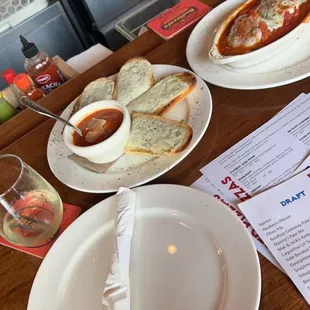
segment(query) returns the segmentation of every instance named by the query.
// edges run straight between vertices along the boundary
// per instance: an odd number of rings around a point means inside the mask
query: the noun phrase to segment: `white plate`
[[[224,2],[209,13],[200,21],[191,34],[187,44],[187,59],[192,69],[201,77],[212,84],[228,88],[239,89],[261,89],[274,87],[289,84],[310,76],[310,23],[308,23],[298,39],[288,48],[270,59],[259,64],[245,68],[234,68],[228,65],[217,65],[210,60],[208,54],[213,42],[216,31],[226,17],[236,8],[245,1],[243,0],[230,0]]]
[[[53,173],[61,182],[70,187],[81,191],[97,193],[111,192],[116,191],[120,186],[131,187],[140,185],[150,181],[158,177],[174,167],[190,153],[202,138],[208,126],[212,112],[212,98],[209,90],[204,81],[197,77],[197,85],[192,93],[170,111],[166,117],[173,119],[188,121],[193,130],[193,137],[190,144],[185,151],[173,156],[163,156],[157,157],[151,156],[123,155],[105,174],[98,174],[88,171],[66,157],[72,152],[64,144],[62,135],[63,125],[58,122],[53,128],[49,138],[47,150],[47,156],[49,165]],[[187,71],[189,71],[183,68],[169,65],[153,65],[154,78],[158,80],[172,74]],[[68,119],[71,113],[74,103],[73,101],[65,110],[61,115],[63,118]],[[114,75],[111,79],[116,79],[116,75]]]
[[[173,185],[153,185],[134,189],[137,193],[137,209],[131,261],[132,310],[156,310],[160,309],[181,310],[257,310],[259,305],[261,282],[259,260],[251,239],[242,223],[223,205],[207,194],[191,188]],[[109,260],[112,244],[114,195],[93,207],[74,222],[61,236],[53,246],[41,265],[33,284],[27,310],[100,310],[102,293],[109,266]]]

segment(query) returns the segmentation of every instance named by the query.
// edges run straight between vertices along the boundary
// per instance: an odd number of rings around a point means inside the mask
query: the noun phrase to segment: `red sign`
[[[147,26],[158,34],[165,39],[170,39],[184,29],[194,23],[209,12],[212,8],[204,4],[197,0],[184,0],[172,8],[164,12],[149,22]]]

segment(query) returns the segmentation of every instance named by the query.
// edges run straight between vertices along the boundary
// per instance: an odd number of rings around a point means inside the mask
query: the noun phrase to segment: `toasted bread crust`
[[[74,105],[72,112],[70,117],[74,114],[79,110],[80,103],[80,99],[81,95],[79,96],[78,97],[78,98],[75,104]]]
[[[189,84],[188,88],[181,94],[171,101],[164,107],[156,112],[157,115],[163,116],[167,113],[176,105],[186,97],[193,91],[196,86],[197,82],[195,75],[189,72],[183,72],[185,73],[178,74],[181,80]]]
[[[137,112],[133,112],[132,116],[133,120],[136,117],[143,116],[152,119],[158,119],[171,124],[180,126],[186,129],[186,136],[183,143],[177,150],[163,153],[161,154],[150,151],[145,149],[137,148],[133,149],[126,146],[124,150],[126,154],[130,154],[149,155],[166,155],[171,156],[177,153],[181,152],[186,149],[191,141],[193,133],[192,129],[189,125],[173,120],[168,119],[161,116],[148,114],[141,113]]]
[[[116,100],[117,98],[117,92],[118,90],[116,86],[116,82],[114,82],[114,91],[112,95],[112,100]]]
[[[151,85],[151,89],[156,83],[153,73],[153,70],[151,70],[150,75]]]
[[[193,91],[196,86],[197,82],[196,76],[193,73],[189,72],[181,72],[183,73],[179,73],[171,75],[172,76],[177,77],[182,81],[188,84],[188,86],[180,95],[176,97],[167,104],[154,112],[149,114],[164,116],[167,113],[178,103],[181,101]],[[129,103],[129,105],[131,104],[133,103]]]

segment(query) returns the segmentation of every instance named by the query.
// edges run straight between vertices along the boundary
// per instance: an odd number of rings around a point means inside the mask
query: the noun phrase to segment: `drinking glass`
[[[18,156],[10,154],[0,156],[0,235],[8,241],[14,244],[27,247],[37,247],[49,243],[57,235],[62,219],[63,213],[62,202],[56,190],[39,174],[29,166],[22,161]]]

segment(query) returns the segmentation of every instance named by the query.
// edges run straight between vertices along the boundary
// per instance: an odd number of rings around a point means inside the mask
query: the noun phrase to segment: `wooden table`
[[[199,169],[208,163],[251,132],[268,120],[300,93],[310,91],[310,78],[287,86],[272,89],[252,91],[242,91],[226,89],[209,85],[214,101],[214,108],[212,118],[207,132],[199,144],[188,157],[173,169],[151,183],[172,183],[189,185],[200,176]],[[49,168],[46,156],[47,141],[54,122],[27,110],[21,113],[13,120],[0,127],[0,153],[13,153],[18,155],[49,181],[56,189],[64,202],[81,206],[84,211],[108,196],[103,194],[87,194],[69,188],[56,179]],[[82,90],[90,81],[102,76],[108,76],[117,72],[123,63],[132,56],[145,55],[152,63],[173,64],[184,67],[189,68],[185,55],[186,42],[192,29],[188,29],[169,42],[165,42],[153,33],[149,31],[133,42],[121,49],[86,72],[74,78],[45,98],[40,103],[56,112],[61,112]],[[32,283],[42,260],[26,254],[0,246],[0,310],[13,310],[26,309],[27,302]],[[280,271],[260,255],[262,274],[262,283],[261,310],[300,310],[309,308],[305,301],[289,279]]]

